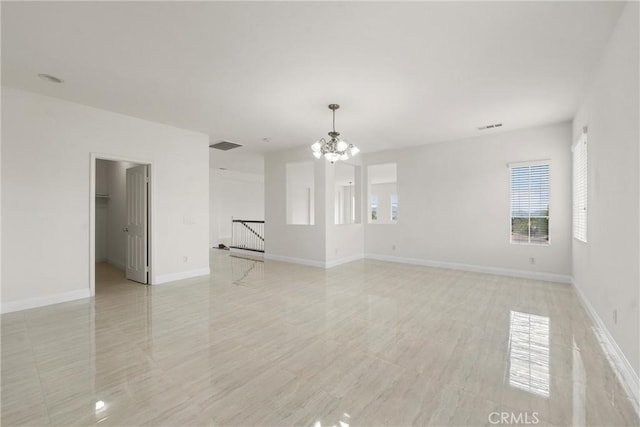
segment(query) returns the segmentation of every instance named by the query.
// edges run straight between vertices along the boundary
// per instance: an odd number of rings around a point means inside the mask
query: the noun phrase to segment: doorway
[[[151,163],[137,160],[92,154],[91,167],[90,281],[91,295],[95,295],[96,287],[130,286],[135,283],[148,284],[152,283],[151,268],[151,216],[152,211],[151,198]]]

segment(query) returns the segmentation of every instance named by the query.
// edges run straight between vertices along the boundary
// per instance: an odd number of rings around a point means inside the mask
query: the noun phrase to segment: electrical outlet
[[[335,248],[335,254],[338,254],[338,248]]]
[[[536,259],[533,257],[531,257],[530,256],[529,261],[531,265],[535,265],[536,263]]]
[[[186,263],[188,262],[188,256],[183,256],[183,262]]]
[[[394,250],[396,250],[396,246],[394,243],[392,246],[392,250],[396,251]]]
[[[618,325],[617,324],[617,309],[614,309],[613,312],[613,318],[614,324]]]

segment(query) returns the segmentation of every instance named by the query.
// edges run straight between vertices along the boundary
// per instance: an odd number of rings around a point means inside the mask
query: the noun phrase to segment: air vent
[[[489,129],[502,127],[503,125],[502,123],[498,123],[496,124],[492,124],[479,127],[478,126],[478,130],[484,130]]]
[[[220,142],[210,145],[210,148],[226,151],[240,147],[243,145],[228,141],[220,141]]]

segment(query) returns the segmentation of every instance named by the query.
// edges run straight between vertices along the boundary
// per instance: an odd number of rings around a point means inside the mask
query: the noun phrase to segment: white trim
[[[205,276],[210,275],[210,268],[209,267],[181,272],[158,275],[155,280],[152,284],[155,285],[187,279],[197,277]]]
[[[609,362],[612,368],[626,392],[637,414],[640,416],[640,377],[635,372],[632,366],[620,348],[600,317],[595,310],[586,297],[579,288],[574,280],[572,280],[573,287],[583,307],[588,314],[594,324],[594,331]]]
[[[358,254],[351,256],[330,261],[319,261],[307,259],[291,257],[270,254],[264,253],[264,260],[271,260],[290,263],[314,267],[329,269],[334,267],[340,265],[355,261],[360,260],[364,258],[364,254]]]
[[[463,271],[491,274],[495,275],[513,277],[544,281],[567,284],[571,283],[571,276],[551,273],[526,271],[486,266],[473,265],[449,262],[420,259],[410,258],[373,254],[365,254],[365,259],[377,260],[440,268]]]
[[[361,254],[358,254],[347,257],[334,260],[325,262],[325,268],[332,268],[336,266],[344,264],[363,259],[364,258],[364,254],[360,253]]]
[[[325,268],[325,262],[300,258],[290,257],[284,256],[265,253],[264,255],[264,259],[284,262],[303,265],[322,268]]]
[[[25,299],[21,300],[2,303],[2,313],[6,313],[55,304],[91,297],[89,288],[84,288],[73,291],[62,293],[39,297]]]
[[[588,141],[586,132],[581,134],[580,138],[572,147],[572,231],[572,236],[574,240],[584,243],[588,242],[588,218],[589,214],[588,193],[589,189],[588,180],[589,171],[588,162]],[[582,151],[575,151],[580,146],[584,147]]]
[[[550,160],[552,159],[539,159],[541,160],[525,161],[521,161],[511,162],[507,163],[507,167],[510,168],[518,167],[535,166],[546,165],[546,164],[550,165],[552,161]]]

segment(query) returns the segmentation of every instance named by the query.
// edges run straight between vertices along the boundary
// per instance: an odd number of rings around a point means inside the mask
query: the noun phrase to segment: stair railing
[[[264,236],[264,221],[254,220],[246,220],[234,219],[232,222],[232,232],[230,248],[239,249],[257,252],[264,252],[264,245],[265,241]]]

